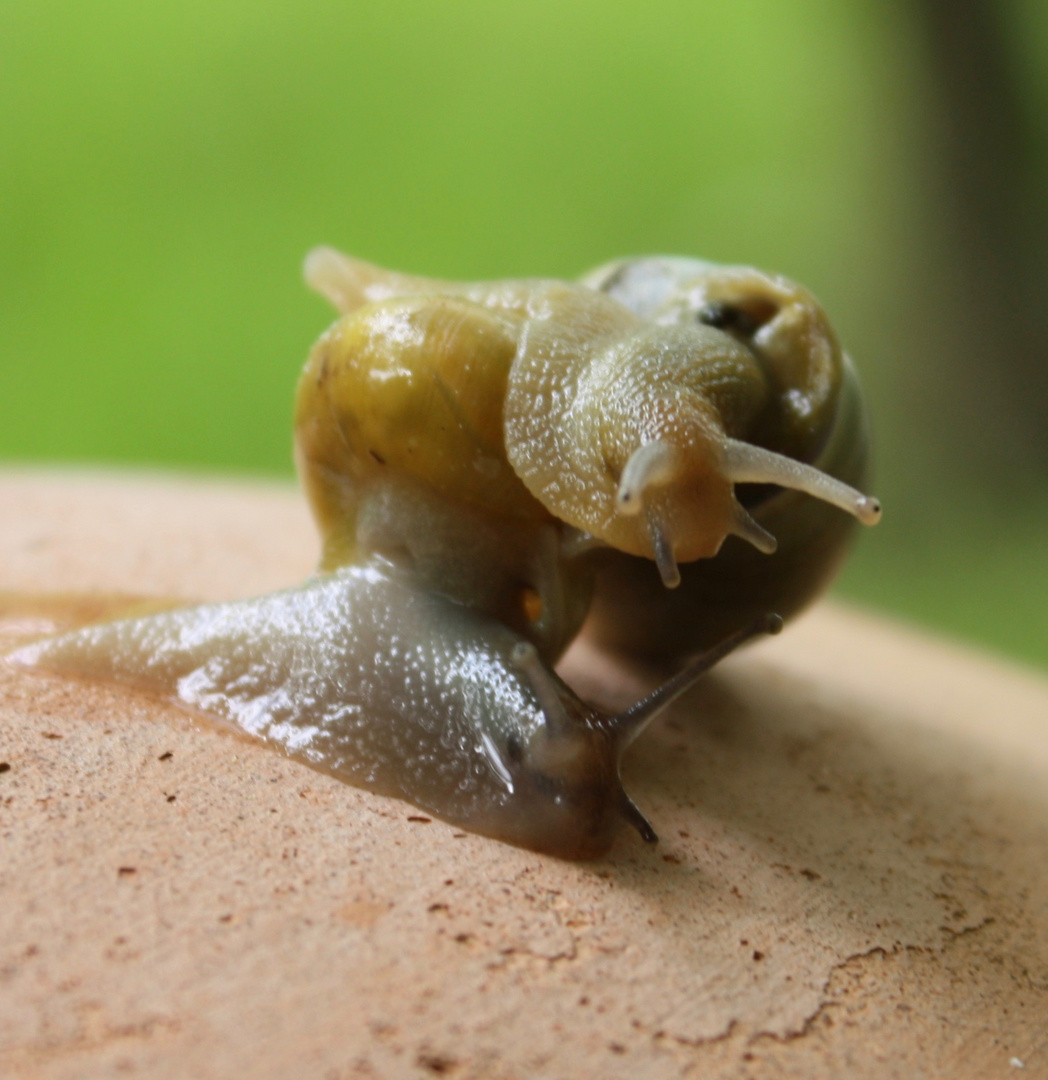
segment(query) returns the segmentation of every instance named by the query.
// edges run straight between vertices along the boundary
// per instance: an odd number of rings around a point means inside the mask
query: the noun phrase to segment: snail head
[[[777,614],[767,614],[698,656],[652,693],[618,714],[605,714],[586,705],[541,662],[533,645],[521,643],[514,648],[513,662],[523,672],[536,697],[545,722],[534,730],[527,744],[508,747],[517,798],[529,800],[530,846],[575,858],[603,855],[623,821],[635,828],[645,842],[655,843],[658,835],[624,789],[619,772],[623,753],[663,710],[683,694],[723,658],[756,636],[780,632],[783,622]]]
[[[602,523],[602,539],[623,551],[654,558],[665,586],[674,587],[681,580],[677,564],[715,555],[728,535],[737,535],[767,555],[776,551],[776,539],[757,522],[735,495],[737,484],[775,485],[801,491],[840,508],[866,525],[880,520],[880,503],[803,460],[816,449],[831,420],[844,360],[825,313],[809,293],[788,281],[743,268],[709,268],[684,283],[651,311],[643,329],[615,345],[593,367],[589,397],[599,401],[594,438],[615,482],[613,514]]]

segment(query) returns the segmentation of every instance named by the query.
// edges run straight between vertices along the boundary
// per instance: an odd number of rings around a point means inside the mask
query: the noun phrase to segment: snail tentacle
[[[616,738],[620,753],[629,747],[659,713],[688,690],[716,664],[747,641],[762,634],[779,634],[784,622],[778,614],[769,613],[742,629],[732,634],[701,654],[649,695],[607,721],[607,725]]]
[[[680,582],[680,571],[677,563],[672,535],[666,522],[654,509],[648,509],[647,514],[648,531],[651,541],[654,560],[664,586],[669,589],[676,588]]]
[[[865,525],[874,525],[881,519],[880,501],[807,464],[755,445],[726,438],[723,449],[722,467],[725,476],[733,483],[771,483],[803,492],[839,508],[850,514]]]
[[[733,525],[733,534],[746,541],[763,554],[769,555],[774,554],[778,547],[778,542],[775,536],[762,527],[750,513],[740,504],[736,503],[736,515]]]
[[[619,811],[626,822],[636,829],[645,843],[652,844],[657,844],[659,837],[650,823],[626,792],[622,788],[619,799]]]
[[[666,485],[676,477],[680,469],[679,455],[675,447],[666,440],[658,439],[643,444],[633,452],[623,470],[616,496],[617,512],[632,517],[640,512],[646,492],[651,488]]]
[[[516,644],[512,650],[510,658],[513,665],[525,675],[542,710],[545,719],[547,733],[552,737],[569,735],[573,729],[572,722],[563,703],[555,681],[550,672],[543,664],[536,648],[532,643],[523,641]]]

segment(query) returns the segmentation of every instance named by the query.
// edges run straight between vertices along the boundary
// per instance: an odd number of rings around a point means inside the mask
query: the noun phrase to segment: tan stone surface
[[[411,806],[350,788],[253,743],[218,732],[169,706],[122,690],[49,680],[0,666],[0,829],[0,1076],[7,1077],[715,1077],[1048,1077],[1048,684],[1041,678],[851,611],[828,606],[727,664],[634,748],[626,770],[627,787],[663,837],[654,851],[625,831],[608,859],[591,865],[557,862],[424,820]],[[291,486],[8,471],[0,475],[0,582],[8,641],[63,614],[72,596],[108,594],[209,599],[261,592],[302,578],[316,547],[305,508]],[[565,665],[569,679],[606,703],[634,697],[642,681],[577,647]]]

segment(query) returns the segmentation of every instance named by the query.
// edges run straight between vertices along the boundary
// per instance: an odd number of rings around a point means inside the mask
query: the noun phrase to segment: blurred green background
[[[775,269],[808,285],[823,301],[868,384],[877,431],[878,492],[887,508],[883,524],[865,534],[838,590],[846,596],[1048,667],[1048,271],[1048,6],[1041,0],[917,0],[906,6],[866,0],[649,0],[643,2],[315,2],[288,0],[183,0],[178,5],[109,0],[86,4],[0,0],[0,460],[125,463],[291,476],[289,407],[299,365],[332,314],[300,284],[301,257],[320,241],[397,269],[448,277],[569,276],[624,253],[678,253]]]

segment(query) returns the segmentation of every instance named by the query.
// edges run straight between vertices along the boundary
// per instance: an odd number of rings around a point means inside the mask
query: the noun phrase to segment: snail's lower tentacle
[[[737,511],[736,518],[733,524],[733,533],[749,543],[763,554],[774,554],[778,546],[776,538],[759,524],[742,505],[737,503],[736,507]]]
[[[654,844],[658,842],[658,836],[650,823],[625,791],[622,790],[619,802],[619,809],[624,819],[637,830],[643,840],[647,843]]]
[[[649,535],[651,539],[654,559],[664,586],[671,589],[677,587],[681,580],[674,550],[673,538],[668,525],[654,509],[648,507],[646,511]]]

